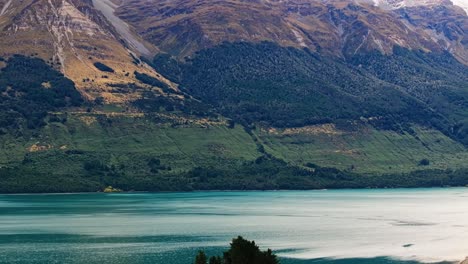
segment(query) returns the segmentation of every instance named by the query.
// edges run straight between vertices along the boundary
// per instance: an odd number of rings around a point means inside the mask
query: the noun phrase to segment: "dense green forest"
[[[231,164],[221,166],[198,167],[184,172],[178,171],[154,161],[148,161],[148,170],[154,171],[143,174],[125,174],[125,168],[112,166],[96,161],[82,163],[85,174],[78,170],[59,174],[54,173],[50,174],[39,172],[26,166],[21,166],[14,168],[0,168],[0,193],[12,193],[25,192],[29,193],[52,192],[91,192],[98,191],[110,186],[127,191],[179,191],[208,190],[302,190],[325,189],[360,188],[398,188],[431,187],[464,186],[468,185],[468,169],[452,170],[422,170],[407,173],[376,175],[363,175],[350,172],[346,172],[333,168],[320,167],[311,163],[304,167],[292,166],[281,160],[265,157],[261,157],[256,160],[239,165]],[[25,159],[25,163],[32,162]]]
[[[427,53],[420,51],[411,51],[400,48],[395,48],[393,54],[389,56],[384,56],[377,52],[358,55],[350,59],[351,64],[360,68],[384,81],[398,86],[401,90],[422,102],[434,112],[439,114],[435,117],[428,120],[429,124],[450,135],[466,145],[468,144],[468,113],[467,109],[468,105],[468,68],[457,61],[454,57],[447,53],[439,54]]]
[[[80,94],[75,88],[74,83],[52,68],[41,59],[33,58],[18,55],[10,58],[6,61],[7,65],[0,72],[0,132],[6,133],[8,128],[17,130],[21,128],[26,121],[28,129],[35,129],[45,125],[44,119],[47,115],[48,111],[56,110],[60,108],[80,106],[83,102]]]
[[[186,91],[203,101],[215,106],[221,113],[243,124],[262,123],[276,127],[296,127],[324,123],[335,123],[344,124],[348,121],[366,119],[377,128],[396,130],[406,130],[411,123],[434,127],[465,143],[465,119],[468,114],[465,110],[468,100],[468,77],[467,67],[459,63],[449,53],[433,54],[396,48],[393,56],[387,56],[377,53],[340,60],[323,56],[304,49],[286,48],[267,42],[256,44],[240,42],[242,43],[225,43],[219,46],[201,51],[183,64],[166,55],[155,56],[152,64],[155,68],[181,84]]]
[[[293,127],[366,117],[410,114],[412,119],[417,119],[421,115],[427,115],[417,102],[405,96],[391,86],[352,70],[344,64],[323,58],[304,50],[282,48],[272,43],[263,43],[256,45],[245,43],[223,45],[214,49],[200,52],[191,63],[184,76],[183,83],[196,95],[220,106],[223,113],[234,118],[254,122],[265,122],[277,127]]]
[[[306,50],[279,47],[275,44],[264,42],[259,44],[227,43],[202,51],[182,63],[165,54],[156,56],[151,64],[164,75],[180,85],[180,91],[146,74],[135,72],[136,79],[148,86],[140,98],[126,106],[144,114],[140,116],[109,116],[92,110],[116,106],[84,101],[72,82],[40,59],[15,55],[2,62],[5,66],[0,72],[0,193],[98,191],[110,186],[127,191],[236,190],[431,187],[468,185],[466,161],[465,117],[467,81],[466,67],[459,64],[448,54],[430,54],[396,48],[393,55],[369,54],[341,60],[324,57]],[[309,125],[303,132],[294,128]],[[81,108],[76,113],[67,113],[74,108]]]

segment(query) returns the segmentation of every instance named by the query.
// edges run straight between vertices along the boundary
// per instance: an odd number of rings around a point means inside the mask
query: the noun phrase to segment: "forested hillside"
[[[184,64],[178,63],[166,56],[159,56],[154,59],[153,64],[155,68],[181,83],[183,89],[197,97],[217,107],[220,112],[246,125],[257,122],[274,127],[297,127],[328,123],[345,124],[363,120],[378,128],[400,131],[409,129],[411,123],[435,128],[463,143],[466,141],[464,127],[467,116],[466,108],[468,100],[468,68],[457,61],[449,53],[427,53],[396,48],[393,55],[387,56],[377,53],[356,56],[345,60],[338,60],[311,52],[306,49],[283,48],[273,43],[264,42],[259,44],[240,43],[224,44],[218,47],[201,51]]]
[[[123,1],[107,7],[88,0],[41,1],[0,1],[0,117],[0,192],[49,192],[102,191],[108,186],[127,191],[144,191],[357,188],[441,186],[468,185],[468,56],[467,39],[468,17],[461,8],[447,2],[431,1],[415,2],[410,5],[375,5],[359,0],[214,1],[150,0]]]

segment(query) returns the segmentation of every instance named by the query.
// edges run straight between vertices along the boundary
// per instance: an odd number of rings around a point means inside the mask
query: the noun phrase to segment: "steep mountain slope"
[[[162,50],[181,57],[189,55],[198,50],[216,45],[224,41],[246,41],[257,42],[267,40],[286,46],[302,47],[338,55],[353,53],[370,48],[377,48],[389,53],[396,40],[409,47],[431,46],[424,37],[407,39],[403,33],[408,29],[403,24],[392,18],[392,14],[369,8],[356,4],[351,5],[339,3],[327,5],[317,1],[239,1],[235,0],[227,1],[191,1],[158,1],[133,1],[127,2],[118,9],[117,15],[132,24],[145,39],[158,45]],[[370,11],[366,15],[362,10]],[[397,36],[401,39],[393,39]]]
[[[430,111],[426,111],[420,102],[400,91],[397,87],[377,79],[344,63],[321,57],[301,50],[285,49],[274,44],[265,42],[258,44],[226,44],[199,53],[184,69],[181,84],[199,98],[203,98],[209,103],[219,106],[222,112],[229,117],[249,123],[261,121],[276,127],[299,127],[305,125],[343,120],[378,117],[391,115],[406,116],[415,123],[419,120],[427,120],[434,116]]]
[[[136,62],[135,55],[120,42],[114,29],[101,14],[94,9],[90,1],[86,0],[39,0],[13,1],[1,0],[0,4],[2,11],[0,17],[0,44],[1,56],[6,57],[16,54],[30,55],[44,59],[53,67],[61,71],[69,78],[74,81],[78,89],[88,98],[104,97],[107,102],[122,103],[139,97],[138,93],[131,93],[123,94],[111,86],[137,82],[133,73],[136,71],[162,78],[150,68]],[[95,63],[102,63],[112,68],[112,72],[104,72],[95,67]]]
[[[458,133],[458,127],[463,127],[467,119],[466,104],[468,100],[468,69],[449,54],[433,54],[396,48],[391,55],[384,55],[377,52],[355,56],[348,61],[344,61],[318,55],[307,51],[281,47],[275,44],[265,42],[260,44],[238,43],[226,43],[217,47],[201,51],[177,70],[167,65],[177,65],[172,61],[158,56],[152,64],[164,74],[168,75],[172,72],[181,72],[181,74],[169,77],[180,82],[183,90],[213,105],[223,114],[245,125],[259,122],[266,126],[281,127],[296,127],[326,123],[341,123],[351,127],[353,123],[364,121],[383,129],[401,130],[413,123],[438,129],[447,135],[464,142],[467,136],[465,132]]]
[[[142,55],[147,56],[151,56],[153,52],[149,49],[155,49],[155,47],[149,44],[144,42],[140,37],[133,32],[130,26],[121,19],[114,14],[115,10],[118,6],[117,4],[110,0],[93,0],[92,2],[95,8],[101,12],[106,18],[115,28],[118,33],[125,41],[128,46]]]
[[[466,159],[468,155],[468,116],[467,17],[463,10],[446,1],[290,0],[170,0],[0,0],[0,192],[95,191],[110,185],[128,190],[259,189],[290,189],[467,185],[468,181]]]
[[[321,1],[316,0],[258,1],[215,1],[205,0],[191,1],[179,0],[175,1],[155,0],[148,1],[134,0],[123,3],[117,10],[116,15],[135,27],[138,33],[150,42],[158,46],[163,51],[182,58],[199,50],[215,46],[224,41],[245,41],[250,42],[271,41],[283,46],[306,47],[313,51],[340,56],[352,56],[358,53],[376,50],[389,55],[395,46],[418,50],[439,52],[447,49],[462,60],[466,60],[466,42],[461,48],[453,49],[447,47],[447,43],[440,43],[431,32],[427,32],[427,27],[411,24],[397,13],[401,7],[445,8],[444,17],[449,20],[455,19],[464,31],[468,22],[468,17],[460,15],[463,11],[448,1],[434,1],[414,4],[418,1],[407,1],[412,4],[405,5],[406,1],[392,1],[381,3],[376,7],[371,2],[335,0]],[[433,17],[430,12],[424,16],[428,21]],[[395,8],[384,8],[390,5]]]
[[[468,84],[466,63],[468,58],[467,34],[468,16],[450,1],[381,1],[375,4],[363,1],[317,0],[257,1],[221,1],[203,0],[195,1],[133,0],[122,4],[117,10],[117,15],[134,26],[143,37],[176,59],[163,55],[157,56],[152,64],[167,77],[181,84],[185,91],[217,107],[220,112],[243,123],[265,122],[269,125],[285,127],[308,125],[326,121],[371,119],[380,121],[376,125],[388,128],[403,123],[411,122],[434,127],[454,138],[465,142],[464,132],[459,133],[458,128],[463,127],[468,117],[465,108]]]
[[[122,5],[116,13],[130,23],[149,41],[160,46],[161,50],[170,54],[156,56],[152,65],[170,79],[181,84],[183,90],[216,107],[218,111],[248,127],[255,124],[268,131],[279,128],[283,129],[321,125],[336,125],[347,131],[362,130],[369,125],[382,131],[396,131],[420,137],[411,127],[415,124],[437,130],[463,144],[467,144],[468,69],[465,64],[467,56],[466,37],[468,18],[460,8],[447,1],[386,2],[378,4],[360,1],[195,1],[139,1],[135,0]],[[363,158],[354,149],[339,149],[333,161]],[[290,148],[276,145],[272,150],[278,156],[292,158],[274,150]],[[292,148],[301,153],[308,152],[300,147],[303,141]],[[306,132],[298,132],[299,138],[309,138]],[[267,132],[259,138],[276,138]],[[348,166],[359,167],[359,161]],[[330,138],[338,138],[332,132]],[[402,154],[409,150],[400,149]]]
[[[422,29],[427,34],[436,42],[453,55],[461,62],[468,65],[468,33],[468,18],[465,12],[459,8],[449,5],[435,5],[433,6],[422,6],[410,7],[397,10],[396,11],[404,22],[410,27],[414,27]]]

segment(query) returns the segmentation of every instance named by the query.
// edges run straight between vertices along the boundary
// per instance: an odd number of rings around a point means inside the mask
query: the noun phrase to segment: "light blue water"
[[[281,256],[284,264],[300,264],[399,263],[403,260],[415,260],[426,262],[463,259],[468,253],[468,189],[462,188],[445,189],[363,190],[257,192],[215,192],[169,193],[33,195],[0,195],[0,263],[146,263],[185,264],[191,263],[198,249],[204,249],[211,254],[218,254],[225,250],[231,238],[241,235],[248,239],[253,239],[264,248],[269,247]]]

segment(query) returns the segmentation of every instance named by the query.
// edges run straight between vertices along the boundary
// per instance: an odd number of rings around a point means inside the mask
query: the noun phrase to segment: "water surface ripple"
[[[172,193],[25,195],[0,195],[0,263],[153,263],[188,264],[197,250],[203,248],[212,254],[222,252],[232,237],[239,235],[255,240],[260,245],[274,249],[283,259],[284,264],[333,263],[339,264],[360,263],[400,263],[404,261],[432,262],[462,260],[468,253],[468,188],[451,188],[444,189],[288,191],[270,192],[210,192]]]

